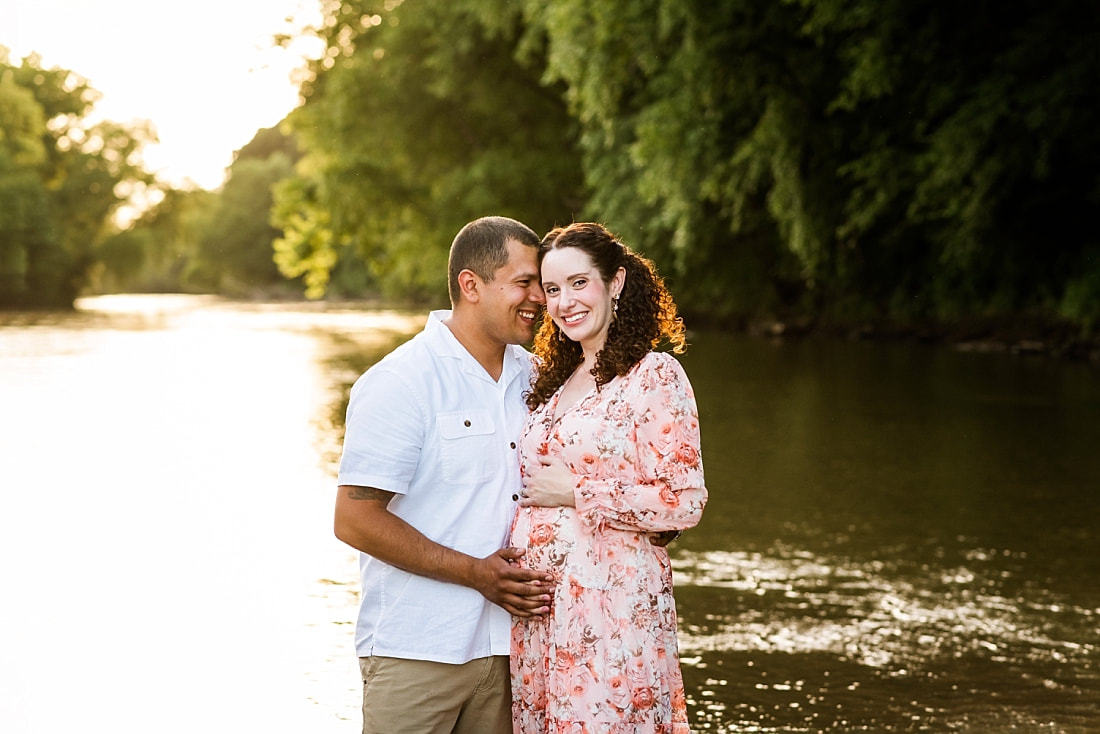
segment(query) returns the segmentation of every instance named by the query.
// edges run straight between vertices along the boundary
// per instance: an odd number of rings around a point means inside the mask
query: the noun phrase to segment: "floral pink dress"
[[[589,394],[554,419],[559,393],[530,414],[521,443],[521,465],[524,478],[539,466],[538,455],[560,456],[571,468],[577,480],[576,507],[520,508],[514,521],[511,544],[527,551],[521,564],[553,574],[557,583],[551,614],[536,619],[513,618],[511,661],[514,730],[518,734],[568,733],[607,734],[687,734],[689,730],[683,681],[678,658],[671,568],[667,550],[651,544],[648,532],[687,528],[697,524],[706,501],[701,460],[698,417],[693,391],[681,366],[671,355],[653,352],[627,373]]]

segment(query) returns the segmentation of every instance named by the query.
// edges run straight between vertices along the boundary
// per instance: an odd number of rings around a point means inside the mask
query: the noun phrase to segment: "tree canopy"
[[[1095,334],[1100,326],[1100,235],[1091,220],[1100,200],[1100,5],[1064,0],[956,4],[913,0],[320,0],[323,21],[308,32],[322,39],[325,51],[305,69],[301,107],[240,151],[225,187],[217,192],[172,192],[130,232],[107,238],[105,224],[130,187],[142,185],[138,151],[151,132],[82,122],[96,94],[74,73],[0,61],[0,298],[4,304],[61,301],[75,294],[98,259],[117,284],[216,289],[237,294],[291,277],[311,296],[371,294],[432,301],[445,299],[445,258],[450,239],[467,220],[490,213],[514,216],[540,231],[578,219],[599,220],[658,263],[686,313],[723,324],[772,319],[843,325],[876,322],[915,324],[1020,317]]]
[[[452,237],[465,222],[489,212],[516,217],[542,230],[581,211],[584,202],[580,160],[575,144],[577,126],[567,113],[560,87],[542,84],[543,65],[538,50],[517,48],[523,28],[519,14],[504,3],[496,7],[446,0],[420,0],[406,3],[358,1],[325,5],[327,53],[315,66],[316,76],[302,88],[307,102],[288,119],[305,149],[301,180],[284,184],[277,194],[276,221],[286,234],[278,246],[284,273],[302,273],[316,295],[325,289],[329,272],[347,247],[368,264],[379,289],[387,295],[433,298],[446,293],[446,253]]]
[[[354,0],[323,3],[325,52],[302,89],[305,104],[290,117],[306,151],[298,178],[277,196],[287,234],[280,262],[308,275],[318,293],[341,248],[353,247],[392,293],[438,293],[446,244],[464,220],[489,212],[511,214],[541,228],[575,218],[599,219],[658,261],[687,308],[720,320],[801,314],[824,320],[935,320],[1026,314],[1092,327],[1100,318],[1100,243],[1088,220],[1100,197],[1097,89],[1100,85],[1100,5],[1065,1],[953,5],[925,0],[729,0],[718,4],[701,0],[515,0]]]
[[[13,307],[69,305],[91,275],[97,247],[110,230],[112,214],[127,200],[131,191],[151,180],[142,168],[141,148],[155,137],[150,127],[105,121],[92,123],[86,119],[98,96],[83,78],[63,68],[44,69],[34,54],[13,65],[8,51],[0,46],[0,202],[0,306]]]

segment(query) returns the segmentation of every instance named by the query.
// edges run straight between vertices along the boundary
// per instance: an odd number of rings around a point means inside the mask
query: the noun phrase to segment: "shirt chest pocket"
[[[437,425],[441,446],[442,474],[445,482],[463,484],[484,482],[493,475],[498,455],[495,444],[498,439],[489,413],[485,411],[464,411],[437,414]]]

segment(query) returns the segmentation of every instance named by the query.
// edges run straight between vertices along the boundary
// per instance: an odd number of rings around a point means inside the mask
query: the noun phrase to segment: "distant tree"
[[[292,165],[303,155],[299,148],[296,136],[282,130],[280,125],[274,127],[260,129],[247,144],[234,153],[234,163],[249,159],[262,160],[267,160],[278,153],[283,154]]]
[[[217,201],[216,193],[200,189],[177,189],[170,187],[163,189],[161,200],[143,212],[128,228],[107,237],[96,251],[103,268],[97,273],[96,287],[99,292],[188,292],[202,289],[188,283],[188,274],[194,267],[199,245],[198,238],[205,229]]]
[[[51,250],[60,250],[50,215],[49,195],[41,173],[46,161],[46,150],[41,137],[45,126],[44,112],[31,91],[16,84],[12,73],[0,67],[0,201],[4,202],[0,209],[0,305],[17,305],[30,300],[28,291],[43,262],[50,260]]]
[[[269,223],[273,199],[273,186],[293,173],[293,167],[286,153],[276,149],[265,158],[238,155],[230,170],[230,175],[219,194],[215,205],[199,236],[196,256],[187,274],[187,283],[227,295],[244,295],[266,291],[284,280],[274,262],[273,242],[282,233]]]
[[[40,58],[32,54],[14,66],[6,49],[0,48],[0,191],[5,205],[0,208],[0,306],[69,306],[94,272],[97,247],[113,228],[112,214],[126,201],[130,188],[152,180],[141,166],[140,149],[155,137],[146,125],[125,126],[107,121],[92,123],[87,120],[97,96],[84,79],[62,68],[42,69]]]
[[[293,173],[292,159],[299,155],[293,137],[274,128],[260,129],[251,141],[236,152],[225,183],[218,191],[165,188],[162,200],[144,212],[130,228],[107,239],[98,251],[105,266],[100,282],[102,288],[157,292],[168,291],[217,293],[232,296],[270,294],[275,291],[298,293],[302,289],[296,284],[288,284],[274,263],[273,241],[282,233],[270,224],[274,185]]]

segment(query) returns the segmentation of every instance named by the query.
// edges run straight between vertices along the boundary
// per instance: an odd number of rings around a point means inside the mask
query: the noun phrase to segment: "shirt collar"
[[[459,359],[468,373],[483,376],[487,379],[491,379],[480,364],[458,340],[444,322],[453,315],[451,310],[435,310],[430,312],[424,330],[430,337],[433,350],[440,356]],[[506,385],[518,376],[525,374],[530,363],[530,354],[520,345],[507,345],[504,353],[502,374],[499,384]]]

